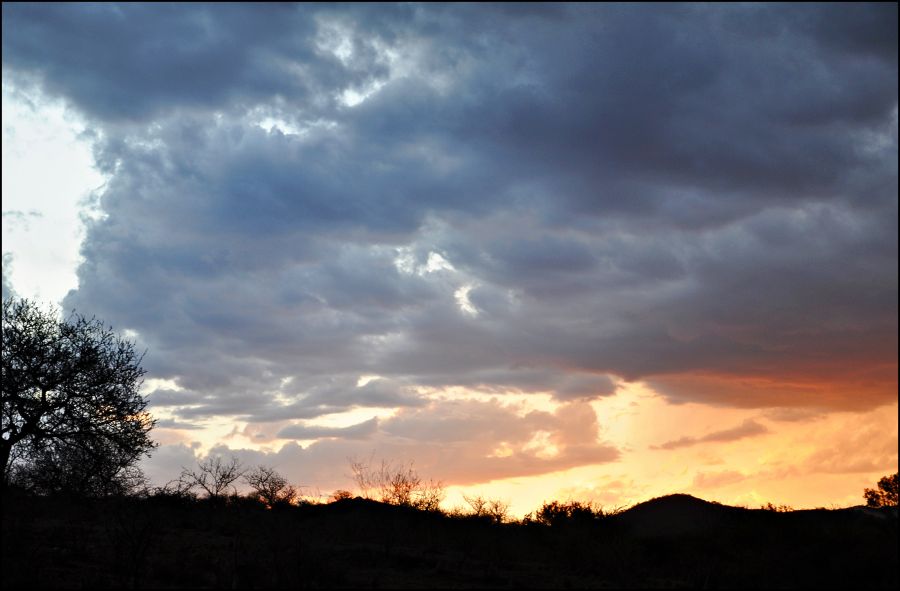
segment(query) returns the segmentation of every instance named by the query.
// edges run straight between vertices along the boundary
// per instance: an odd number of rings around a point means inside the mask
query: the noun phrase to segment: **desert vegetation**
[[[442,486],[420,476],[410,463],[350,463],[360,489],[335,491],[327,502],[306,498],[271,466],[243,467],[235,457],[210,457],[200,461],[166,486],[118,495],[85,495],[80,491],[39,493],[13,485],[5,491],[3,509],[4,587],[224,587],[543,588],[748,586],[766,588],[866,586],[892,588],[897,584],[897,505],[865,509],[799,510],[769,503],[758,510],[728,506],[681,494],[662,497],[627,508],[607,508],[593,502],[549,500],[521,519],[510,517],[507,502],[478,495],[464,496],[467,506],[441,509]],[[240,495],[235,485],[241,480],[248,490]]]

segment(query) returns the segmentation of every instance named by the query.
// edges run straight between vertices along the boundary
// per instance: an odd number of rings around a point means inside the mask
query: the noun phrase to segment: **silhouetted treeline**
[[[277,504],[271,509],[262,499],[234,495],[206,500],[160,491],[144,498],[112,497],[97,499],[28,495],[12,490],[3,502],[3,587],[129,587],[468,588],[663,587],[896,588],[898,581],[897,507],[799,511],[753,510],[710,503],[685,495],[670,495],[616,513],[577,503],[547,503],[524,521],[502,522],[488,512],[451,514],[348,497],[326,504]]]

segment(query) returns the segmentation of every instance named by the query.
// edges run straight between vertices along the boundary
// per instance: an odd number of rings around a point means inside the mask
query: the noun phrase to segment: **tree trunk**
[[[6,490],[8,482],[8,465],[13,444],[12,440],[0,439],[0,463],[2,463],[2,474],[0,474],[0,495],[1,497]]]

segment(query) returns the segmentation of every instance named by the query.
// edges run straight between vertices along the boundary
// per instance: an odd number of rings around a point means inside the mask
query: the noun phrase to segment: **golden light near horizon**
[[[672,404],[643,384],[621,382],[615,394],[590,402],[598,421],[597,441],[611,443],[623,451],[618,461],[599,465],[587,465],[535,475],[515,476],[462,485],[447,482],[444,508],[467,507],[464,496],[482,496],[508,502],[511,515],[519,518],[555,498],[594,502],[608,509],[622,508],[653,498],[679,492],[722,503],[756,508],[770,502],[803,508],[861,505],[861,491],[891,469],[896,459],[897,405],[882,407],[866,413],[821,413],[813,409],[806,412],[815,418],[812,423],[780,420],[781,409],[725,409],[696,404]],[[187,444],[199,458],[225,443],[234,450],[251,450],[274,456],[287,442],[307,448],[318,443],[319,439],[289,440],[275,436],[288,422],[253,424],[224,420],[207,422],[201,431],[161,429],[162,444]],[[551,394],[497,394],[459,388],[428,391],[433,400],[498,402],[522,417],[533,411],[554,413],[566,404],[554,400]],[[316,427],[347,428],[371,419],[389,419],[397,414],[397,408],[360,408],[350,411],[321,416],[303,424]],[[416,465],[414,448],[395,458],[378,455],[381,439],[364,446],[358,458],[399,463],[413,462],[422,477],[442,481],[441,464]],[[332,467],[332,475],[323,482],[307,484],[306,493],[326,499],[333,489],[355,490],[347,458]],[[542,459],[558,454],[548,431],[539,431],[519,448]],[[701,437],[723,432],[753,420],[766,427],[745,434],[738,432],[704,444]],[[485,458],[511,456],[516,449],[502,440],[495,446],[481,450]],[[816,472],[823,460],[822,449],[831,451],[826,472]],[[300,475],[299,480],[306,481],[301,471],[287,463],[277,467]],[[669,450],[661,446],[681,439],[686,444]],[[379,377],[363,375],[357,382],[360,387]],[[685,439],[687,434],[697,434],[695,443]]]

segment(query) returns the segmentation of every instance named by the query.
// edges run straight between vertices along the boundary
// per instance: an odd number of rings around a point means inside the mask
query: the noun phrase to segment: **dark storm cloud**
[[[423,407],[414,387],[471,386],[491,391],[551,391],[560,401],[612,394],[616,377],[646,379],[671,400],[742,406],[869,407],[896,399],[897,319],[897,34],[895,5],[539,5],[516,11],[491,5],[385,7],[314,5],[12,5],[3,6],[3,61],[12,81],[65,99],[93,122],[97,161],[110,176],[99,203],[107,217],[89,224],[77,288],[65,303],[139,333],[153,377],[174,379],[185,391],[158,396],[183,420],[222,413],[258,422],[309,418],[357,406]],[[355,380],[366,373],[385,377],[357,389]]]
[[[172,108],[217,108],[229,102],[251,104],[281,94],[298,101],[308,100],[320,87],[354,80],[354,73],[342,68],[336,59],[318,55],[314,43],[315,24],[305,8],[281,4],[230,4],[217,7],[192,4],[42,4],[18,3],[3,7],[3,60],[19,75],[31,76],[48,91],[67,98],[88,115],[111,121],[146,120]]]
[[[818,11],[810,12],[804,11],[801,6],[781,7],[771,7],[760,10],[773,12],[771,22],[780,14],[788,17],[791,23],[811,35],[818,43],[839,55],[848,53],[863,56],[869,56],[896,63],[898,48],[898,36],[896,24],[898,5],[888,3],[877,6],[868,5],[863,7],[849,3],[831,3]]]

